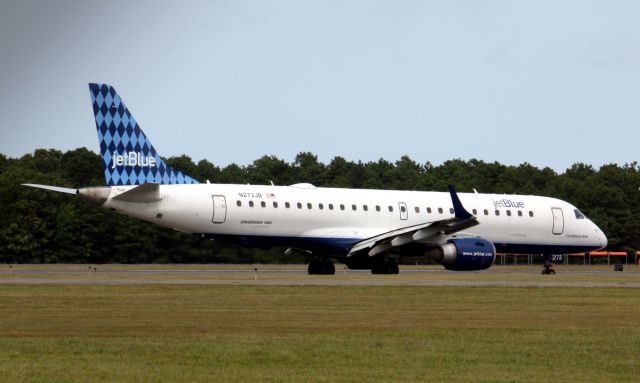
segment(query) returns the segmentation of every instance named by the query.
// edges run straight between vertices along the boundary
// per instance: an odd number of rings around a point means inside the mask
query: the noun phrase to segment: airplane
[[[452,185],[447,192],[378,190],[317,187],[306,182],[285,186],[201,183],[164,162],[120,97],[110,84],[89,84],[106,185],[77,189],[35,184],[23,185],[77,195],[80,199],[125,215],[177,230],[237,244],[266,247],[275,246],[286,248],[285,255],[308,255],[311,260],[308,266],[308,274],[335,274],[334,260],[344,263],[350,269],[370,270],[375,274],[395,274],[399,272],[398,260],[405,258],[430,258],[448,269],[463,271],[488,269],[494,262],[498,253],[542,254],[545,261],[544,273],[552,273],[550,257],[554,254],[587,252],[605,248],[608,239],[599,228],[573,205],[559,199],[540,196],[469,193],[457,193]]]

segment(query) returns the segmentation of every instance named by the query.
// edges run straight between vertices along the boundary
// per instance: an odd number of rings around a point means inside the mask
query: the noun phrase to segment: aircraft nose
[[[596,233],[596,237],[598,241],[599,246],[602,248],[606,247],[608,243],[608,240],[606,236],[602,230],[596,225],[594,224],[595,231]]]

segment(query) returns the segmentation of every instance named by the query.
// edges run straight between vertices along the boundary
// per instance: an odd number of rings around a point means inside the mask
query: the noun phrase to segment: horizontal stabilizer
[[[70,194],[76,194],[78,193],[78,189],[60,187],[56,186],[43,185],[37,184],[21,184],[24,186],[43,189],[58,192]]]
[[[162,199],[159,192],[159,183],[144,183],[112,198],[116,200],[122,201],[141,203],[156,202]]]

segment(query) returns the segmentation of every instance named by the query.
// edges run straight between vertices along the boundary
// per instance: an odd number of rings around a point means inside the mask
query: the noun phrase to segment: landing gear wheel
[[[308,274],[310,275],[314,275],[321,274],[321,262],[318,260],[313,260],[309,263],[308,268]]]
[[[322,262],[323,264],[323,274],[328,275],[334,275],[335,273],[335,267],[333,263],[333,262],[326,260]]]
[[[382,260],[373,264],[371,271],[372,274],[399,274],[399,267],[395,259],[389,259],[387,260]]]
[[[545,264],[543,269],[541,272],[542,275],[555,275],[555,271],[552,267],[551,264]]]
[[[551,256],[552,255],[546,254],[543,255],[544,263],[544,267],[542,271],[541,272],[542,275],[554,275],[556,274],[552,267]]]
[[[313,260],[309,263],[308,270],[308,275],[331,275],[335,274],[335,267],[333,263],[329,260]]]

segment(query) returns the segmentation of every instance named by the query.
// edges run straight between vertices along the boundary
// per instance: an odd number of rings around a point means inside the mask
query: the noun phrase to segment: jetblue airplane
[[[89,84],[104,171],[106,186],[74,189],[32,184],[28,186],[75,194],[81,199],[117,212],[177,230],[234,243],[257,246],[286,246],[285,255],[305,254],[310,257],[309,274],[335,274],[332,258],[352,269],[367,269],[376,274],[397,274],[399,258],[430,258],[451,270],[483,270],[495,262],[496,252],[511,253],[544,254],[548,272],[551,254],[587,252],[604,248],[608,240],[601,230],[574,206],[559,199],[535,196],[470,193],[457,193],[451,185],[448,192],[435,192],[321,188],[305,183],[284,186],[201,183],[164,162],[114,89],[106,84]]]

